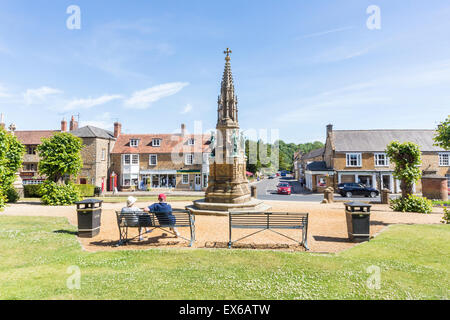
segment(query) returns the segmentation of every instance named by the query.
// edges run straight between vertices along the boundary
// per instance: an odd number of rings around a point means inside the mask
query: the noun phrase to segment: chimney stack
[[[5,129],[4,116],[2,112],[0,115],[0,127],[1,129]]]
[[[330,133],[332,133],[333,130],[333,126],[334,125],[330,124],[326,126],[326,139]]]
[[[117,138],[118,138],[118,137],[121,133],[121,129],[122,125],[118,122],[115,122],[114,125],[114,137]]]
[[[183,122],[183,124],[181,124],[181,135],[184,136],[185,136],[186,130],[186,126]]]
[[[61,122],[61,132],[67,132],[67,121],[63,118]]]
[[[78,129],[78,123],[79,122],[75,121],[75,119],[73,115],[70,122],[70,131],[73,131]]]

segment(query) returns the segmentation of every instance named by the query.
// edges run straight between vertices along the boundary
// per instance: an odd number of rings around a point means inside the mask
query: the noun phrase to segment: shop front
[[[139,190],[144,190],[164,188],[166,189],[177,188],[177,170],[140,170],[140,177]]]

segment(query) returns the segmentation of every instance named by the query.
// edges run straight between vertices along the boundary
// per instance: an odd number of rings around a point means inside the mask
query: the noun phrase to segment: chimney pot
[[[61,122],[61,132],[67,132],[67,122],[64,118]]]
[[[78,129],[78,122],[76,121],[75,120],[74,116],[71,117],[70,126],[70,131],[73,131]]]
[[[183,122],[183,124],[181,124],[181,135],[184,136],[186,132],[186,126]]]
[[[117,138],[118,138],[118,137],[121,133],[121,126],[122,126],[119,122],[115,122],[114,125],[114,137]]]
[[[328,138],[328,136],[333,130],[333,126],[334,125],[330,124],[326,126],[326,135]]]

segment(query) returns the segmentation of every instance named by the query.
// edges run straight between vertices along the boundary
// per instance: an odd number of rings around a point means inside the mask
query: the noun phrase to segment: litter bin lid
[[[74,203],[77,204],[93,204],[102,203],[103,201],[104,200],[92,199],[87,199],[80,201]]]
[[[362,202],[358,201],[352,201],[354,202],[350,202],[344,203],[344,205],[352,207],[371,207],[372,205]]]

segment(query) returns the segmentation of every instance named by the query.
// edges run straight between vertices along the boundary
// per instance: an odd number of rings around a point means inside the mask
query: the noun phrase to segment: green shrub
[[[42,202],[47,205],[57,206],[58,205],[69,205],[74,203],[80,200],[80,194],[79,189],[75,187],[75,185],[71,183],[67,184],[58,184],[52,181],[45,181],[41,186]]]
[[[6,190],[7,203],[15,203],[20,199],[20,195],[18,193],[15,189],[11,187]]]
[[[420,197],[413,195],[409,195],[409,196],[396,199],[392,200],[390,206],[394,211],[405,212],[431,213],[433,208],[433,202],[424,197]]]
[[[34,184],[32,185],[24,185],[24,197],[29,198],[40,198],[41,196],[40,190],[41,186],[40,184]]]
[[[446,224],[450,224],[450,210],[448,210],[445,206],[444,209],[444,215],[441,221],[442,223]]]
[[[94,195],[95,186],[94,185],[86,184],[76,184],[75,186],[79,191],[81,196],[84,197],[93,197]]]

